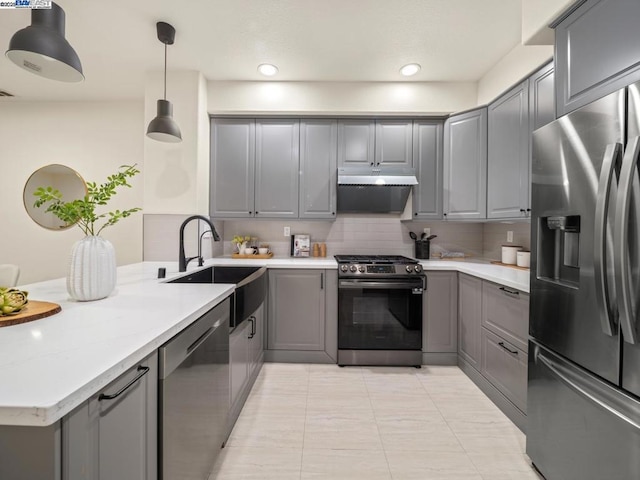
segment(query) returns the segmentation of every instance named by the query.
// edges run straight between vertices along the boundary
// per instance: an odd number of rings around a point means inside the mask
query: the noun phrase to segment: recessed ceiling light
[[[420,64],[415,63],[411,63],[404,66],[400,69],[400,73],[404,76],[412,76],[419,72],[421,68]]]
[[[277,74],[278,72],[278,68],[274,65],[265,63],[258,66],[258,71],[262,74],[266,76],[273,76]]]

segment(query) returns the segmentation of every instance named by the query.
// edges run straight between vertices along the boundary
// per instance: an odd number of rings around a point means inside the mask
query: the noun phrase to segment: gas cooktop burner
[[[347,263],[370,264],[417,264],[418,261],[407,257],[396,255],[335,255],[334,257],[338,263]]]

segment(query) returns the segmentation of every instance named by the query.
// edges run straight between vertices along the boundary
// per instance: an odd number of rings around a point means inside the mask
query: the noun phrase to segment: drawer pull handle
[[[518,291],[509,289],[505,287],[500,287],[499,289],[505,293],[508,294],[516,296],[519,296],[519,292]]]
[[[122,394],[133,385],[137,382],[145,375],[150,371],[150,367],[142,366],[138,366],[137,371],[140,372],[136,377],[114,394],[100,394],[98,398],[99,401],[106,400],[112,400],[118,397]]]
[[[504,342],[499,342],[498,345],[508,352],[515,355],[518,355],[518,351],[516,350],[512,350],[506,346],[505,346]]]

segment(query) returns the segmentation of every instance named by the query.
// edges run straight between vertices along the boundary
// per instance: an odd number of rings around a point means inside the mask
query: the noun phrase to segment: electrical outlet
[[[285,237],[289,237],[290,235],[290,228],[289,226],[285,226],[284,229],[284,235]]]
[[[513,242],[513,231],[507,231],[507,242]]]
[[[427,227],[423,228],[423,231],[426,236],[430,236],[431,234],[431,229]]]

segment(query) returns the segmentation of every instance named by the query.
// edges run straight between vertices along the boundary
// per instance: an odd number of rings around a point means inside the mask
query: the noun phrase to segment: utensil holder
[[[430,240],[416,240],[415,243],[415,258],[422,259],[430,259]]]

